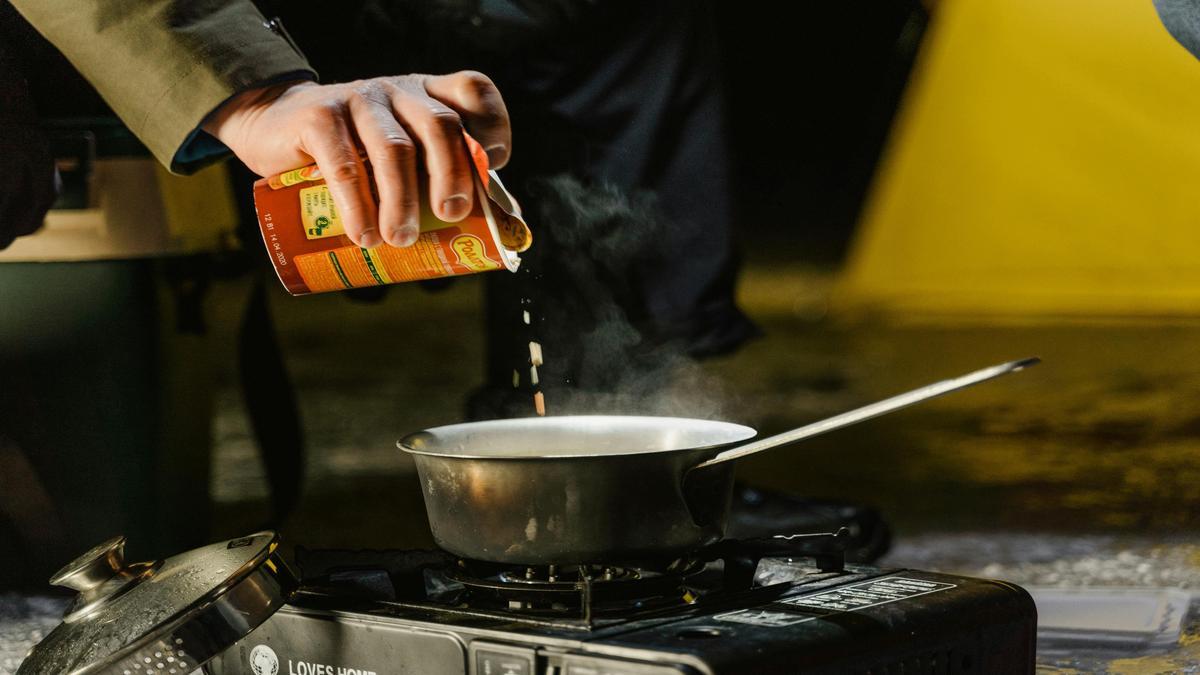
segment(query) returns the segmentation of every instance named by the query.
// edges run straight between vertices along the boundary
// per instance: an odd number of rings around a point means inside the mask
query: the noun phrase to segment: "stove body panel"
[[[303,594],[207,667],[211,675],[380,675],[398,673],[485,675],[670,675],[674,674],[923,672],[928,673],[1032,673],[1037,613],[1026,591],[1007,583],[910,570],[883,571],[857,567],[845,573],[703,597],[694,605],[628,620],[599,621],[589,628],[568,621],[519,619],[499,612],[461,610],[429,603],[356,600],[317,594]]]

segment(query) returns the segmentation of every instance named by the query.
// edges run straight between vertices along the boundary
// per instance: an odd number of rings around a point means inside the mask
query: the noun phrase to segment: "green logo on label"
[[[325,230],[329,228],[331,224],[330,219],[326,216],[322,215],[317,217],[314,222],[315,227],[310,230],[310,233],[316,236],[321,236]]]

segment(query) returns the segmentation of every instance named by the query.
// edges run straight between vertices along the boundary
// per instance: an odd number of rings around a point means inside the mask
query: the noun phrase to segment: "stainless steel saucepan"
[[[722,538],[730,506],[734,470],[732,460],[838,429],[1036,364],[1039,359],[1031,358],[990,367],[954,379],[946,380],[783,433],[745,444],[757,433],[749,427],[725,422],[665,417],[611,416],[568,416],[514,419],[450,425],[410,434],[399,441],[397,446],[413,455],[419,474],[433,536],[440,547],[464,558],[521,565],[671,560]]]

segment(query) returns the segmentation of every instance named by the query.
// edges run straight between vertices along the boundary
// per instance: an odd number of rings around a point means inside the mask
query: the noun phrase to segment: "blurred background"
[[[905,530],[952,528],[1191,532],[1197,524],[1194,453],[1200,422],[1200,351],[1195,322],[1200,311],[1200,221],[1190,197],[1200,173],[1200,141],[1193,130],[1200,102],[1200,68],[1165,32],[1149,4],[1117,4],[1081,13],[1071,3],[1007,2],[941,4],[931,15],[921,6],[807,8],[791,20],[762,21],[769,8],[722,8],[739,237],[746,261],[738,288],[739,303],[765,333],[735,354],[703,362],[723,382],[727,416],[770,432],[990,362],[1037,354],[1046,364],[1028,373],[743,464],[741,474],[779,488],[877,502]],[[480,278],[466,278],[440,293],[400,285],[379,304],[359,305],[336,294],[293,299],[270,287],[281,347],[295,382],[308,444],[304,498],[290,523],[316,544],[354,538],[354,527],[305,529],[304,523],[348,501],[363,514],[364,543],[395,545],[424,527],[408,461],[392,445],[402,432],[462,419],[464,394],[478,384],[482,367]],[[219,510],[214,536],[234,533],[264,516],[265,485],[242,408],[230,339],[211,339],[216,395],[213,493]],[[214,334],[237,325],[236,290],[217,285],[209,303]]]
[[[742,260],[736,299],[763,335],[733,353],[706,359],[662,387],[711,386],[722,417],[773,433],[938,379],[996,362],[1038,354],[1045,363],[1028,372],[740,464],[738,477],[765,488],[876,505],[894,526],[897,544],[885,562],[995,576],[1034,586],[1178,586],[1195,589],[1200,578],[1200,203],[1200,65],[1166,33],[1150,2],[1059,0],[791,3],[750,0],[717,6],[736,237]],[[91,261],[24,279],[26,303],[0,306],[0,327],[11,343],[85,334],[102,361],[111,341],[138,342],[154,364],[107,363],[105,373],[71,384],[74,397],[117,396],[130,422],[97,421],[88,453],[112,452],[100,464],[122,494],[87,492],[94,475],[74,479],[83,502],[32,515],[71,535],[48,547],[61,562],[152,507],[160,516],[129,539],[132,558],[188,541],[229,538],[274,521],[287,542],[312,547],[408,547],[432,545],[412,464],[393,444],[406,432],[464,419],[466,397],[485,377],[484,278],[463,278],[437,293],[410,283],[368,303],[338,294],[290,298],[272,277],[256,241],[237,245],[238,193],[250,180],[236,168],[220,167],[189,179],[168,176],[131,148],[119,129],[98,125],[80,142],[99,167],[105,154],[131,163],[175,238],[225,222],[221,235],[186,245],[186,252],[113,270]],[[265,395],[257,428],[247,410],[247,358],[282,365],[295,394]],[[290,395],[297,401],[299,431],[274,440],[304,446],[303,454],[264,456],[259,446]],[[265,12],[284,16],[296,40],[324,73],[313,18],[265,3]],[[261,282],[277,342],[246,346],[255,287]],[[1200,641],[1185,645],[1130,672],[1165,672],[1200,658]],[[66,207],[56,212],[58,237],[82,229]],[[25,270],[37,266],[19,244],[0,256]],[[49,536],[50,529],[10,524],[23,538]],[[42,301],[47,288],[66,295],[50,312]],[[556,224],[530,219],[535,234]]]

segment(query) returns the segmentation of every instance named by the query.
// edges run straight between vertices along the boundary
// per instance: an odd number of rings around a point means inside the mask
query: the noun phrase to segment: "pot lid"
[[[159,561],[125,564],[124,557],[125,536],[116,537],[93,548],[61,569],[49,582],[79,591],[62,622],[31,650],[16,675],[50,674],[163,675],[190,673],[252,631],[282,605],[298,583],[277,553],[278,537],[275,532],[261,532],[250,536],[216,543]]]

